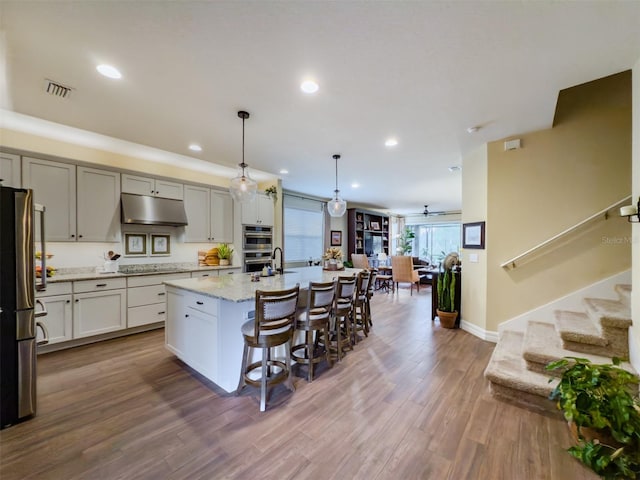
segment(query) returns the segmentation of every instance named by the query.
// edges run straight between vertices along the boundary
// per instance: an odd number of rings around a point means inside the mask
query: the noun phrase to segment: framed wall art
[[[147,256],[147,235],[144,233],[124,233],[124,246],[125,256]]]
[[[485,249],[485,221],[479,222],[469,223],[463,224],[463,248],[474,249]]]
[[[332,230],[331,233],[331,246],[341,246],[342,244],[342,231],[338,231]]]
[[[170,234],[151,234],[151,256],[169,256],[171,252],[170,249]]]

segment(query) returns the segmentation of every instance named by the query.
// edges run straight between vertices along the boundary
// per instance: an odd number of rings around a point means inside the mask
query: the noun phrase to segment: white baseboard
[[[461,319],[460,328],[481,339],[494,343],[498,343],[499,336],[498,332],[494,331],[488,331],[481,328],[476,325]]]

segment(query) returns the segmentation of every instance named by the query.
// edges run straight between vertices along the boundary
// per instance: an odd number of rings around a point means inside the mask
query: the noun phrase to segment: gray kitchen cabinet
[[[126,282],[124,278],[79,281],[73,282],[74,297],[73,306],[73,338],[79,338],[92,336],[124,329],[126,325]]]
[[[20,157],[17,155],[0,152],[0,185],[7,187],[21,188],[21,172]]]
[[[181,200],[184,198],[184,189],[183,184],[179,183],[146,177],[127,174],[122,174],[122,192],[141,195],[153,196]]]
[[[185,228],[185,242],[206,242],[233,243],[233,200],[227,192],[197,186],[185,185],[184,196],[184,203],[188,224]]]
[[[119,242],[121,238],[120,219],[120,173],[84,167],[77,166],[77,241],[110,242]]]
[[[255,200],[251,202],[246,202],[241,204],[241,217],[243,225],[250,225],[273,226],[274,222],[274,207],[272,199],[263,194],[256,194]]]
[[[38,321],[42,322],[46,327],[48,332],[49,338],[48,344],[54,344],[67,341],[72,340],[73,336],[72,324],[72,286],[71,282],[61,282],[57,283],[48,283],[46,291],[36,291],[36,298],[42,303],[47,312],[46,316],[39,317]],[[38,328],[38,340],[43,339],[42,332]],[[40,306],[36,306],[36,311],[41,310]]]
[[[46,240],[54,242],[76,241],[76,169],[75,165],[68,164],[27,157],[23,157],[22,168],[23,186],[34,190],[34,202],[44,205],[46,209]]]
[[[166,317],[166,290],[163,282],[171,280],[181,279],[190,277],[190,273],[176,273],[174,274],[168,274],[137,276],[127,278],[127,327],[129,328],[152,324],[165,321]]]

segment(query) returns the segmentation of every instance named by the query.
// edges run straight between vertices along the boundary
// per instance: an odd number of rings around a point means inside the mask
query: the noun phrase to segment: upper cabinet
[[[389,217],[381,213],[353,208],[348,210],[348,232],[347,249],[349,261],[352,254],[364,254],[371,256],[382,253],[389,254]]]
[[[261,194],[256,194],[255,200],[251,202],[246,202],[241,204],[241,216],[242,224],[254,225],[273,226],[274,222],[274,209],[273,200],[265,195]]]
[[[96,241],[119,242],[121,238],[120,231],[120,173],[83,167],[77,167],[77,228],[79,241]]]
[[[25,188],[33,189],[35,202],[46,207],[45,217],[46,225],[45,236],[47,241],[55,242],[76,241],[76,165],[67,164],[27,157],[23,157],[23,183]]]
[[[45,206],[46,229],[45,234],[46,240],[52,242],[76,241],[107,242],[120,242],[120,181],[118,173],[28,157],[23,157],[23,176],[25,188],[33,189],[35,202]]]
[[[184,189],[183,184],[163,180],[127,174],[122,174],[122,192],[134,194],[160,197],[180,200],[184,200]]]
[[[204,242],[233,243],[233,200],[227,192],[197,186],[185,185],[184,190],[184,203],[188,224],[185,228],[185,242]]]
[[[21,178],[20,157],[17,155],[4,153],[0,152],[0,185],[7,187],[21,188]]]

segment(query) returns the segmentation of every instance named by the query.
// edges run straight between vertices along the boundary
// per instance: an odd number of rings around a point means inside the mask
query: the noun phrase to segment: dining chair
[[[242,325],[241,330],[244,340],[244,345],[240,378],[236,394],[237,396],[247,384],[260,388],[260,411],[265,411],[268,392],[269,388],[280,383],[284,382],[289,390],[294,391],[291,370],[291,353],[290,348],[294,330],[294,325],[299,293],[299,283],[294,288],[278,291],[269,291],[257,290],[255,294],[255,317]],[[284,361],[271,359],[272,349],[284,345],[285,353]],[[262,360],[250,364],[251,352],[256,348],[262,349]],[[260,373],[260,378],[251,378],[251,374],[259,369]]]
[[[294,345],[291,350],[292,359],[297,363],[308,366],[307,381],[312,382],[314,374],[314,365],[325,359],[330,367],[332,366],[329,351],[330,340],[329,336],[331,313],[335,298],[336,284],[332,282],[310,282],[309,286],[306,306],[298,316],[295,325],[296,331],[304,332],[304,342]],[[319,347],[321,342],[323,346],[321,350]],[[322,334],[322,343],[319,339]]]
[[[420,288],[420,280],[419,273],[413,269],[412,257],[408,256],[391,256],[392,268],[392,278],[396,288],[397,289],[399,283],[410,283],[411,292],[410,293],[412,296],[413,285],[416,284],[418,292]]]
[[[351,257],[352,265],[353,263],[353,268],[365,269],[369,269],[370,267],[369,263],[368,258],[365,254],[352,254]]]

